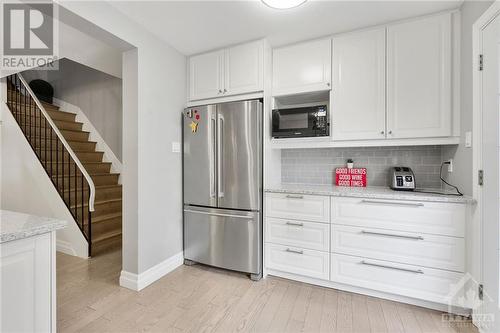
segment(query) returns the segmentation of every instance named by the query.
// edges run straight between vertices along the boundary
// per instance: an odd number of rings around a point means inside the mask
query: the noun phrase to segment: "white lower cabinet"
[[[330,277],[332,281],[369,289],[445,304],[452,302],[459,297],[453,290],[453,286],[459,282],[463,274],[450,271],[403,264],[386,261],[376,260],[353,256],[337,254],[332,254],[331,259],[331,275]]]
[[[452,290],[462,280],[465,270],[465,235],[466,205],[457,203],[378,199],[374,198],[333,197],[318,195],[306,195],[274,193],[266,193],[265,248],[265,265],[270,273],[293,278],[294,274],[299,281],[303,277],[318,279],[318,284],[342,289],[342,284],[349,290],[356,287],[388,295],[414,299],[447,305],[457,305],[463,291]],[[327,218],[324,212],[331,212]]]
[[[0,317],[0,332],[56,332],[55,321],[55,256],[55,232],[22,239],[0,244],[0,292],[1,296]]]
[[[268,268],[309,277],[325,280],[329,280],[329,264],[330,256],[328,252],[317,251],[301,248],[282,245],[267,243],[266,246],[266,263]]]
[[[266,242],[301,247],[308,249],[329,252],[330,224],[282,219],[268,218],[266,225]]]
[[[366,227],[355,227],[339,225],[332,225],[331,242],[332,252],[344,254],[384,260],[415,265],[420,265],[440,269],[444,269],[462,272],[465,270],[464,264],[465,243],[463,238],[440,236],[418,233],[410,233],[391,230],[377,229]]]

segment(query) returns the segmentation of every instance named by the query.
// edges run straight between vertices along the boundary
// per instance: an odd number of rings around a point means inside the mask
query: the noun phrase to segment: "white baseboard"
[[[73,247],[71,243],[58,239],[56,241],[56,251],[73,256],[78,256],[77,252]]]
[[[139,291],[161,278],[183,264],[184,257],[182,251],[177,254],[152,267],[144,272],[139,274],[132,273],[122,270],[121,273],[119,282],[121,286],[132,290]]]

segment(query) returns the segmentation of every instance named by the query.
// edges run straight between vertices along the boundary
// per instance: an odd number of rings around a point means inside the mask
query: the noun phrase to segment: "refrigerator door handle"
[[[224,119],[222,115],[218,114],[217,116],[218,122],[218,128],[217,132],[218,138],[218,148],[217,161],[218,159],[217,168],[218,172],[217,179],[218,186],[217,190],[219,199],[224,197],[224,186],[223,179],[224,175],[223,162],[224,154],[223,150],[224,130],[223,132],[224,126]]]
[[[217,142],[216,133],[216,121],[215,116],[213,113],[211,116],[211,125],[210,129],[212,138],[212,142],[210,155],[210,197],[215,199],[216,195],[216,168],[215,164],[216,154],[216,140]]]

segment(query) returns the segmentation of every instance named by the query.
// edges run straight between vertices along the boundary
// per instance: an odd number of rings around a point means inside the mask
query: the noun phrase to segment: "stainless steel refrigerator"
[[[183,178],[184,200],[184,256],[187,263],[196,262],[218,267],[249,273],[252,279],[260,279],[262,272],[262,103],[258,99],[240,102],[232,102],[188,108],[183,112]]]

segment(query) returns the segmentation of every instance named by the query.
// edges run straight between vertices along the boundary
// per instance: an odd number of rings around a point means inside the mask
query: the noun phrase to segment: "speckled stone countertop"
[[[273,187],[266,188],[264,192],[279,193],[301,194],[322,195],[326,195],[340,197],[356,197],[361,198],[384,199],[399,200],[416,201],[439,202],[470,204],[475,204],[475,200],[468,196],[460,196],[433,194],[416,192],[395,191],[387,187],[368,187],[364,188],[346,187],[341,187],[330,185],[318,185],[296,184],[284,184]],[[428,190],[432,192],[437,190]]]
[[[0,243],[3,243],[30,237],[66,227],[66,222],[58,219],[44,217],[40,217],[16,212],[5,210],[0,210]]]

